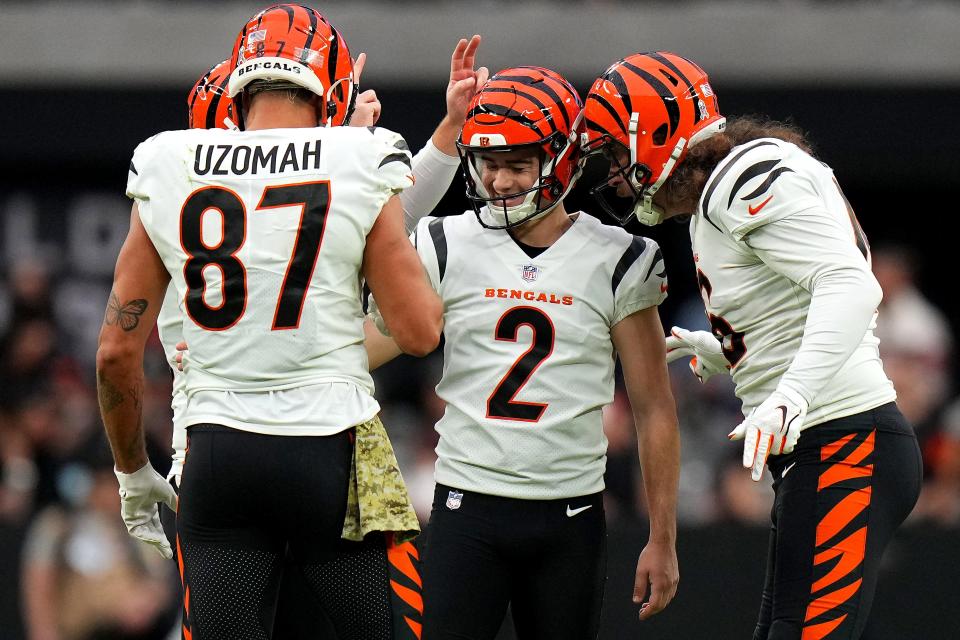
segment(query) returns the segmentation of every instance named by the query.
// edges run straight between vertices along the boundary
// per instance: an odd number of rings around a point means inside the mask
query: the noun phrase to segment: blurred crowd
[[[117,487],[97,408],[92,347],[75,337],[95,335],[99,325],[78,328],[78,318],[62,300],[61,274],[50,273],[43,262],[24,255],[0,279],[0,469],[0,559],[7,604],[0,606],[0,622],[18,614],[29,640],[168,638],[178,613],[175,567],[127,535],[119,515]],[[876,249],[873,267],[885,293],[877,327],[885,368],[897,388],[900,407],[918,431],[924,455],[924,490],[911,522],[960,530],[960,402],[951,365],[954,339],[947,317],[924,297],[917,285],[918,256],[902,246]],[[720,523],[766,526],[772,495],[768,482],[753,483],[739,464],[740,446],[727,442],[726,435],[741,418],[730,380],[720,375],[701,385],[682,362],[675,362],[671,371],[681,424],[683,453],[679,507],[680,526],[708,526]],[[377,395],[418,512],[424,521],[429,516],[436,435],[432,427],[444,409],[434,392],[442,364],[439,352],[421,360],[403,357],[376,372]],[[604,410],[604,427],[609,444],[606,501],[609,521],[644,519],[644,508],[632,415],[624,393],[618,390],[615,401]],[[170,465],[170,372],[158,340],[152,339],[147,356],[144,418],[152,464],[163,474]],[[664,324],[707,330],[701,301],[690,298]]]

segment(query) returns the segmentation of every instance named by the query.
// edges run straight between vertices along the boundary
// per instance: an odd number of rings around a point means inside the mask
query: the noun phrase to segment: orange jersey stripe
[[[847,613],[836,619],[815,625],[808,626],[803,629],[801,640],[821,640],[825,638],[847,618]]]
[[[420,640],[422,636],[422,625],[408,617],[404,616],[404,619],[412,631],[417,640]]]
[[[859,591],[862,581],[858,578],[854,583],[842,588],[824,595],[809,604],[805,616],[805,622],[834,609],[840,606],[849,600]],[[847,616],[844,613],[840,618]]]
[[[422,588],[422,583],[421,578],[413,562],[413,559],[419,559],[419,553],[415,546],[409,541],[399,545],[390,545],[387,549],[387,556],[390,564],[416,584],[417,586]]]
[[[862,564],[865,555],[866,533],[866,526],[859,529],[842,541],[833,547],[816,555],[814,561],[816,565],[820,565],[839,557],[839,560],[827,575],[813,583],[810,593],[815,593],[829,586],[850,573]]]
[[[829,541],[857,516],[869,506],[872,491],[869,486],[847,495],[826,514],[817,526],[816,535],[816,543],[818,547]]]
[[[854,438],[855,433],[851,433],[842,438],[821,448],[821,461],[825,461],[834,455],[844,446]]]
[[[390,584],[394,592],[406,603],[422,615],[423,611],[423,600],[421,595],[417,591],[403,586],[393,580],[390,580]]]

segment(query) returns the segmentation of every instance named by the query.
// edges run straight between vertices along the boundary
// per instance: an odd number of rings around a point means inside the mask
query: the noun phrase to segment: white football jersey
[[[186,439],[185,409],[187,401],[185,389],[185,374],[175,366],[176,344],[183,340],[182,325],[183,318],[178,303],[176,286],[171,282],[166,291],[157,320],[158,335],[166,357],[173,373],[172,396],[171,402],[173,429],[172,438],[173,460],[167,478],[180,474],[185,457]]]
[[[492,495],[526,499],[556,499],[602,491],[607,442],[602,429],[601,408],[614,400],[614,352],[610,328],[631,313],[659,304],[666,295],[665,271],[660,250],[654,242],[605,225],[583,212],[555,244],[531,259],[505,231],[483,229],[471,211],[459,216],[421,219],[414,240],[431,282],[444,302],[445,336],[443,375],[436,391],[446,404],[444,415],[436,426],[439,436],[436,482]]]
[[[369,397],[373,389],[363,345],[360,271],[366,237],[387,199],[411,184],[409,151],[401,136],[385,129],[336,127],[250,131],[194,130],[164,132],[139,145],[131,162],[127,193],[138,201],[141,219],[173,280],[184,336],[190,349],[186,383],[188,423],[216,421],[209,393],[196,403],[197,392],[213,392],[234,397],[248,393],[300,389],[320,384],[343,383]],[[265,432],[310,433],[297,429],[296,416],[286,425],[284,415],[275,415]],[[220,423],[241,428],[250,419],[236,415]]]
[[[745,416],[772,393],[799,350],[812,297],[810,291],[817,272],[829,263],[870,271],[869,246],[853,212],[833,176],[832,170],[794,145],[777,139],[763,138],[733,149],[710,176],[690,228],[699,285],[713,331],[722,342]],[[866,410],[896,399],[893,387],[883,372],[872,324],[847,361],[810,404],[804,427]],[[791,216],[816,216],[816,229],[796,224],[788,241],[777,247],[773,258],[752,247],[750,233],[772,223],[791,225]]]

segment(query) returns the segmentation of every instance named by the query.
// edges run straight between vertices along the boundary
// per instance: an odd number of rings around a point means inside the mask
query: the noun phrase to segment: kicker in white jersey
[[[506,231],[483,230],[472,211],[462,215],[421,220],[413,238],[432,283],[444,302],[445,325],[444,370],[437,392],[446,404],[445,414],[436,426],[439,436],[436,482],[491,495],[532,499],[564,498],[602,491],[607,439],[603,436],[601,410],[614,397],[614,356],[610,328],[632,313],[661,303],[667,290],[664,262],[657,243],[602,224],[583,212],[559,240],[534,259],[527,256]]]
[[[721,341],[745,416],[773,392],[799,350],[807,320],[813,286],[823,269],[839,266],[870,272],[869,244],[830,169],[792,144],[773,138],[755,140],[734,149],[714,171],[701,196],[699,215],[692,217],[690,230],[699,286],[713,331]],[[803,428],[879,406],[896,398],[893,388],[883,371],[871,325],[846,363],[811,402]],[[775,247],[775,260],[763,253]],[[764,234],[762,244],[754,233]]]
[[[191,369],[185,381],[188,397],[200,391],[239,393],[280,390],[341,381],[366,396],[373,392],[364,350],[358,272],[366,236],[388,198],[411,184],[409,151],[401,136],[380,128],[313,128],[253,131],[197,130],[164,132],[139,145],[131,162],[127,193],[138,201],[141,220],[172,278],[185,339],[190,346]],[[192,400],[185,419],[191,424],[218,416],[195,416]]]

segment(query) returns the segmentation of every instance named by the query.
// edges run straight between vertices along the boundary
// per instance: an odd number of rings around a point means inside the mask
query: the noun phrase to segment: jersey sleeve
[[[405,223],[409,231],[414,229],[418,221],[432,212],[447,191],[460,165],[460,158],[449,156],[435,147],[430,139],[425,146],[413,157],[412,164],[414,183],[410,188],[404,190],[400,196],[404,211]]]
[[[387,198],[400,193],[405,189],[413,185],[414,181],[412,167],[412,155],[406,142],[401,135],[390,130],[371,126],[370,130],[375,139],[374,168],[374,174],[377,185]]]
[[[633,313],[660,304],[667,296],[667,280],[665,266],[661,250],[655,241],[639,236],[632,236],[630,244],[624,251],[614,269],[612,280],[614,299],[614,312],[611,327]]]
[[[154,136],[140,143],[135,150],[128,169],[126,195],[132,199],[145,202],[149,200],[148,167],[156,153],[157,143],[157,136]]]
[[[811,298],[800,348],[779,384],[801,395],[809,404],[833,378],[861,342],[873,322],[882,293],[865,256],[860,251],[847,230],[842,229],[837,219],[821,209],[813,209],[765,226],[747,238],[747,243],[761,260],[771,268],[811,293]]]
[[[816,188],[816,182],[807,169],[814,160],[792,145],[772,140],[761,140],[752,143],[742,150],[715,176],[716,184],[707,184],[703,203],[706,219],[712,224],[725,227],[736,240],[741,241],[751,232],[766,225],[818,206],[823,207],[823,198]]]
[[[424,217],[419,221],[410,237],[418,254],[434,290],[439,292],[446,261],[446,238],[444,228],[444,218],[438,217]]]

